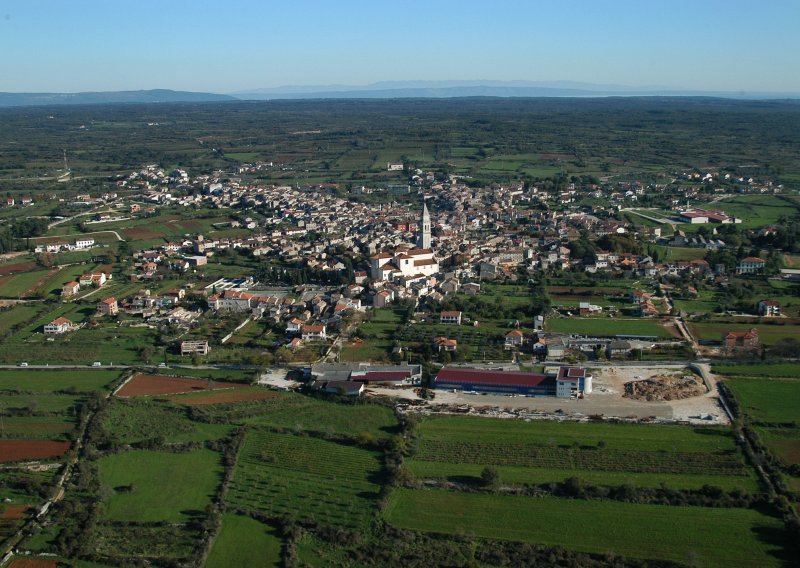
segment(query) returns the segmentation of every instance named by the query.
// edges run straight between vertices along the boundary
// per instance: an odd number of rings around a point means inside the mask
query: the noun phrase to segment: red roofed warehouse
[[[565,398],[591,391],[591,376],[586,374],[585,369],[572,367],[561,367],[558,374],[543,374],[513,371],[486,370],[451,367],[447,367],[440,370],[434,381],[434,388],[438,389],[461,390],[465,392],[473,392],[503,394],[514,394],[528,396],[560,396]]]

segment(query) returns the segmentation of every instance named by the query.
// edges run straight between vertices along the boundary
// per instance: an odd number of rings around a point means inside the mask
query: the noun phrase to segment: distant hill
[[[156,89],[154,90],[124,91],[68,93],[0,93],[0,107],[28,106],[71,105],[124,103],[155,103],[178,102],[209,102],[238,100],[237,98],[229,95],[199,92],[176,91],[164,89]]]
[[[335,85],[321,86],[288,86],[235,92],[231,94],[241,99],[252,100],[302,99],[385,98],[440,98],[463,97],[598,97],[621,96],[699,96],[741,99],[775,99],[800,98],[800,93],[749,92],[745,91],[709,91],[660,87],[635,87],[562,81],[557,82],[503,81],[389,81],[362,86]]]

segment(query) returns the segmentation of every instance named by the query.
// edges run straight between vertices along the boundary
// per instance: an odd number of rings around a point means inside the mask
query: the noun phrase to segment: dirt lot
[[[70,442],[63,442],[43,440],[0,440],[0,462],[6,462],[43,459],[61,456],[69,450],[70,446]]]
[[[179,394],[204,390],[229,389],[237,387],[239,385],[197,379],[181,378],[162,375],[152,375],[138,374],[131,379],[115,394],[120,397]]]
[[[659,367],[604,367],[593,369],[593,392],[581,400],[547,397],[533,397],[455,393],[437,390],[432,405],[444,405],[498,408],[502,411],[509,410],[515,413],[535,414],[540,413],[545,417],[563,416],[576,418],[591,415],[601,415],[608,417],[686,421],[699,424],[724,424],[729,422],[720,404],[716,392],[709,392],[682,400],[660,401],[635,400],[623,397],[625,383],[664,374],[676,373],[684,367],[675,365],[671,368]],[[386,390],[385,395],[410,398],[411,392]]]

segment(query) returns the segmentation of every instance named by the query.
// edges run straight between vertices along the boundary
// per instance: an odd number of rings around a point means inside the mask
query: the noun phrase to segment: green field
[[[439,417],[424,419],[419,425],[416,450],[405,463],[417,477],[458,479],[466,476],[476,481],[485,465],[497,467],[502,481],[509,483],[547,483],[577,477],[598,485],[621,485],[627,483],[655,487],[663,483],[676,488],[699,488],[706,484],[719,486],[727,489],[742,488],[756,492],[758,488],[753,472],[746,467],[729,430],[721,428],[696,428],[677,426],[536,421],[532,422],[465,417]]]
[[[717,374],[732,376],[757,377],[790,378],[800,378],[800,363],[766,363],[762,362],[754,364],[717,364],[713,365],[713,372]]]
[[[726,383],[731,389],[751,419],[756,422],[769,423],[791,423],[800,424],[800,381],[788,379],[772,379],[736,378],[730,380]]]
[[[300,431],[308,431],[356,437],[360,434],[365,433],[377,438],[385,438],[398,433],[398,425],[393,411],[390,407],[374,404],[343,404],[324,401],[301,395],[292,394],[281,398],[269,411],[246,421],[252,423]]]
[[[206,568],[225,568],[233,566],[244,568],[276,567],[281,566],[281,551],[282,543],[274,528],[248,517],[231,513],[227,513],[222,516],[222,527],[215,540],[205,565]]]
[[[648,319],[586,318],[571,317],[569,318],[548,318],[545,323],[545,327],[548,331],[566,333],[595,336],[611,336],[622,335],[653,336],[659,338],[670,338],[674,336],[657,321]]]
[[[190,420],[185,409],[147,398],[138,398],[129,400],[114,399],[109,405],[104,414],[103,427],[110,439],[119,444],[134,444],[149,440],[153,440],[166,443],[175,443],[196,442],[219,439],[229,434],[232,426],[224,424],[207,424]]]
[[[690,322],[688,325],[693,336],[700,341],[715,342],[721,342],[723,335],[731,331],[748,331],[753,328],[757,330],[760,342],[768,346],[784,339],[800,337],[800,325],[782,324],[784,325],[756,323],[699,322]]]
[[[92,369],[80,370],[39,370],[28,369],[24,370],[0,370],[0,390],[15,390],[37,392],[62,391],[72,389],[77,392],[92,392],[106,389],[114,381],[120,377],[122,371]]]
[[[274,433],[251,428],[247,433],[236,466],[232,483],[226,497],[228,505],[242,509],[256,511],[273,518],[292,518],[334,526],[346,526],[352,529],[365,527],[376,512],[382,474],[378,453],[360,448],[308,437]]]
[[[465,534],[486,538],[521,541],[601,554],[612,553],[638,558],[666,560],[708,566],[779,566],[784,533],[782,521],[748,509],[723,509],[634,504],[605,501],[588,501],[541,497],[537,498],[499,495],[398,489],[391,494],[384,516],[388,522],[401,528],[451,534]]]
[[[193,515],[203,511],[211,500],[221,480],[222,467],[218,453],[204,449],[184,453],[175,453],[167,451],[150,451],[132,450],[104,457],[97,461],[101,483],[110,494],[105,503],[104,520],[147,522],[169,521],[176,522],[190,520]],[[133,485],[133,490],[125,490]]]

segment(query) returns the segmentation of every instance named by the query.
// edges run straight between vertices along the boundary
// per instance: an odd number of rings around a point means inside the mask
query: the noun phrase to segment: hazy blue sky
[[[280,0],[0,0],[0,91],[73,91],[165,88],[222,92],[287,85],[362,84],[390,80],[493,80],[568,81],[723,90],[800,91],[800,0],[401,0]]]

